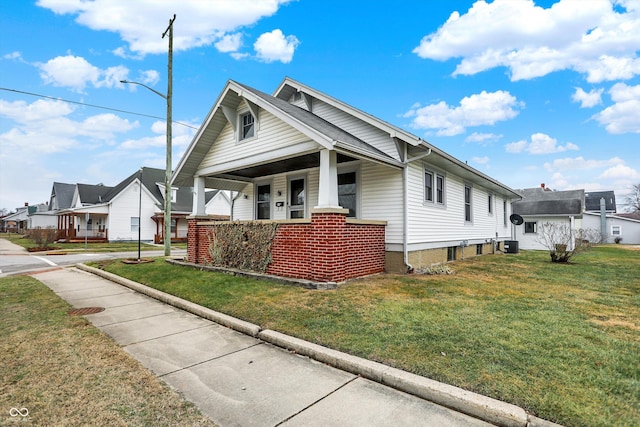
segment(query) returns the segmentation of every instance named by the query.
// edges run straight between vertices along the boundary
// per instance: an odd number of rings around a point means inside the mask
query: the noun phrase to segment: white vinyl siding
[[[138,209],[140,197],[139,191],[139,187],[136,183],[132,183],[118,194],[110,203],[108,220],[105,225],[108,230],[108,237],[110,241],[125,240],[138,240],[138,233],[137,228],[133,230],[131,219],[138,216]],[[141,240],[146,241],[153,241],[156,231],[156,223],[151,219],[155,213],[161,211],[154,206],[157,202],[151,197],[147,191],[143,189],[142,195],[141,214]]]
[[[399,156],[394,141],[390,138],[389,134],[334,107],[318,99],[313,99],[313,113],[359,138],[396,159],[399,160]]]
[[[379,164],[364,161],[360,166],[360,203],[361,209],[358,216],[360,219],[388,221],[385,231],[387,243],[401,244],[403,240],[403,176],[401,170],[387,167]]]
[[[440,206],[434,203],[424,203],[423,167],[419,164],[410,163],[409,168],[409,209],[408,213],[409,221],[408,230],[410,250],[438,247],[456,246],[463,240],[468,240],[470,244],[482,243],[496,238],[496,232],[499,239],[508,239],[510,235],[509,227],[502,224],[503,203],[494,205],[497,214],[492,215],[488,214],[488,190],[474,184],[471,194],[472,215],[473,223],[466,222],[464,214],[464,186],[469,183],[451,173],[447,173],[445,181],[445,206]],[[494,200],[502,200],[497,197],[494,192]]]
[[[260,130],[258,136],[249,140],[237,143],[234,133],[233,128],[227,123],[210,150],[201,163],[200,168],[204,168],[221,164],[231,161],[243,158],[247,158],[247,163],[250,164],[252,156],[259,154],[266,153],[300,143],[309,141],[309,138],[264,110],[260,110]]]

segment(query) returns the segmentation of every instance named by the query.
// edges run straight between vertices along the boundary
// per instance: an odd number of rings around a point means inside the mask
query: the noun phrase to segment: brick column
[[[345,280],[346,276],[345,263],[346,259],[345,255],[346,247],[345,243],[346,233],[346,216],[349,210],[340,208],[316,208],[311,211],[311,231],[309,240],[310,256],[310,279],[319,282],[340,282]]]

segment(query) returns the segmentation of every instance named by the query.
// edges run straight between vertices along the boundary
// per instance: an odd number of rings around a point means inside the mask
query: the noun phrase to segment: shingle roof
[[[86,204],[95,204],[107,202],[109,198],[105,198],[106,195],[113,187],[106,186],[101,184],[95,185],[85,184],[76,184],[80,198],[81,203]]]
[[[165,170],[155,168],[143,167],[135,172],[112,188],[104,197],[104,201],[110,201],[118,194],[139,177],[145,187],[158,201],[158,207],[163,208],[164,195],[157,184],[160,183],[164,186]],[[176,202],[171,204],[171,210],[175,212],[191,212],[192,206],[192,195],[190,187],[178,187]]]
[[[518,190],[524,199],[512,203],[512,207],[513,213],[526,216],[529,215],[547,215],[551,216],[556,215],[581,215],[583,211],[584,190],[554,191],[545,191],[541,188]]]
[[[73,196],[75,191],[76,185],[72,184],[58,182],[54,182],[53,185],[51,197],[49,205],[49,210],[60,209],[58,210],[66,209],[70,208],[73,200]],[[55,197],[55,204],[54,201],[54,195]]]
[[[600,211],[600,199],[603,198],[605,199],[605,210],[611,212],[616,212],[616,206],[615,195],[614,191],[600,191],[596,192],[585,192],[585,211]]]

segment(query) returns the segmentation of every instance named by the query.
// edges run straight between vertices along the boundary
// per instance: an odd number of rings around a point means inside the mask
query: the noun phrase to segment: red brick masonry
[[[385,221],[348,220],[344,209],[318,209],[311,212],[311,220],[277,221],[278,227],[271,248],[272,262],[268,265],[267,274],[303,279],[318,282],[340,282],[352,278],[383,272],[385,265]],[[187,261],[195,263],[206,264],[211,261],[208,252],[209,242],[209,234],[216,222],[195,218],[189,219]]]

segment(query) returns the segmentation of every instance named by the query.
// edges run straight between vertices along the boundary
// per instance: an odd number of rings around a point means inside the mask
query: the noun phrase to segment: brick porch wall
[[[375,221],[347,220],[345,210],[330,209],[326,210],[320,209],[311,213],[311,221],[284,221],[279,224],[271,249],[272,260],[267,269],[267,274],[323,282],[339,282],[356,277],[383,272],[385,267],[385,222]],[[211,262],[208,252],[210,231],[215,223],[192,217],[189,221],[187,260],[194,263],[205,264]]]

